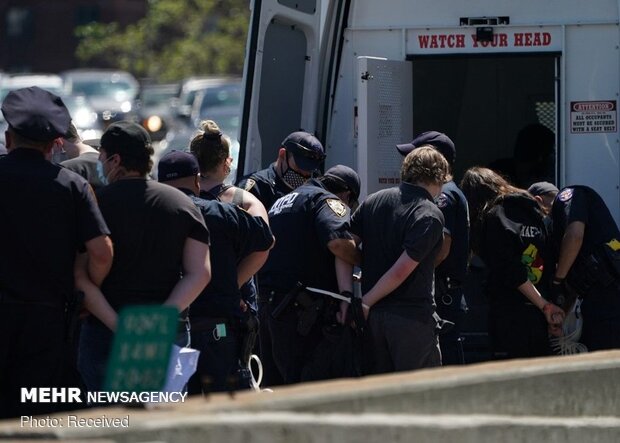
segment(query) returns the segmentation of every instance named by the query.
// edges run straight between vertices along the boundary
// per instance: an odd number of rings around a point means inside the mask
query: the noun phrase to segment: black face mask
[[[293,189],[295,189],[300,186],[304,184],[308,179],[308,178],[296,171],[289,167],[288,158],[287,156],[286,163],[286,171],[282,175],[282,179],[287,185]]]

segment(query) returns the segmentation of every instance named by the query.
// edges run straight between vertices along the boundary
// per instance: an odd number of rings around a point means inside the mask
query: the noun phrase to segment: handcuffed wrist
[[[369,310],[370,308],[370,306],[366,304],[362,303],[361,306],[366,309]]]
[[[565,278],[562,278],[554,276],[552,280],[552,283],[555,284],[562,284],[564,282]]]

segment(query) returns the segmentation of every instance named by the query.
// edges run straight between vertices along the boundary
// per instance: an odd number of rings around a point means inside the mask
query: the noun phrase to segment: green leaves
[[[94,23],[76,28],[76,35],[79,40],[76,56],[84,65],[128,70],[138,77],[147,77],[162,81],[175,81],[191,75],[230,74],[239,76],[242,72],[249,16],[249,0],[150,0],[146,17],[122,30],[117,23]]]

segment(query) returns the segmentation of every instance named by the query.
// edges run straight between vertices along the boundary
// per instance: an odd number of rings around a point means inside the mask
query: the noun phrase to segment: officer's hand
[[[555,304],[563,309],[565,313],[569,313],[577,297],[576,292],[570,288],[564,279],[554,278],[551,285],[551,299]]]

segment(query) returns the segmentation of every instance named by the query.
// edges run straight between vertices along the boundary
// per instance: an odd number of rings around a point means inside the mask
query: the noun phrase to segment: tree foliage
[[[249,0],[149,0],[147,15],[136,23],[121,29],[118,23],[93,23],[77,28],[76,32],[79,42],[76,53],[77,57],[84,65],[122,69],[131,72],[138,77],[146,77],[161,81],[175,81],[191,75],[230,74],[242,74],[244,53],[249,17]]]

